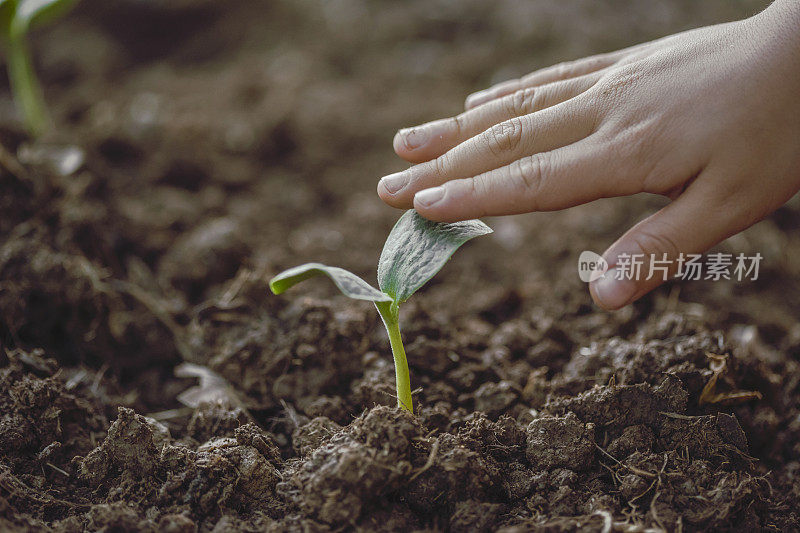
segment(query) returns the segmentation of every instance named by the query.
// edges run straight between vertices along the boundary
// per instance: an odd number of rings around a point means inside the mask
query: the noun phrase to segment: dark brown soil
[[[371,280],[382,242],[399,213],[382,205],[373,192],[376,178],[404,166],[390,152],[395,129],[457,112],[467,92],[547,64],[754,12],[760,2],[597,0],[583,2],[305,1],[276,2],[188,0],[164,2],[85,0],[64,22],[34,35],[37,62],[58,129],[35,144],[23,134],[6,90],[0,96],[0,531],[339,531],[796,530],[800,528],[800,202],[794,201],[720,249],[765,256],[759,281],[669,284],[626,310],[609,314],[595,309],[576,273],[577,256],[585,248],[600,251],[634,222],[664,202],[653,198],[610,200],[568,211],[490,220],[496,234],[471,243],[400,313],[418,409],[416,417],[393,407],[393,368],[386,336],[371,305],[344,299],[322,281],[298,288],[284,298],[270,295],[265,281],[281,269],[311,260],[347,267]],[[67,168],[69,145],[86,156],[79,168]]]

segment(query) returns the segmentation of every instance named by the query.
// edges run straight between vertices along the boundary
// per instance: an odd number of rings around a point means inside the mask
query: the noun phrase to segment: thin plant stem
[[[388,302],[376,302],[376,306],[380,314],[387,331],[393,355],[395,366],[397,398],[398,398],[398,406],[408,411],[413,413],[413,405],[411,391],[409,370],[405,352],[401,337],[399,325],[399,310],[396,304]]]
[[[31,58],[24,35],[13,35],[8,42],[8,72],[15,99],[21,109],[26,127],[33,136],[40,136],[48,126],[48,117],[41,87],[34,71]]]

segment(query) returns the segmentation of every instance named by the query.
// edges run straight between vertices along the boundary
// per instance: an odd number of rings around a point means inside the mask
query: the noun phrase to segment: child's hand
[[[562,209],[601,198],[648,192],[665,195],[675,200],[628,231],[603,254],[612,269],[621,253],[676,257],[681,253],[699,253],[753,224],[788,200],[800,187],[800,1],[779,0],[762,13],[742,21],[698,29],[625,50],[552,67],[471,95],[461,115],[400,131],[393,142],[397,154],[419,165],[381,179],[377,192],[387,204],[400,208],[415,208],[428,219],[443,221]],[[661,280],[615,280],[611,269],[606,276],[590,284],[595,303],[609,310],[631,303],[658,285]]]

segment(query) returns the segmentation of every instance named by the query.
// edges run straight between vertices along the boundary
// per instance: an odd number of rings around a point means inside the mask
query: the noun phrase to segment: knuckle
[[[470,187],[469,194],[470,198],[474,199],[478,199],[487,198],[489,195],[489,184],[486,179],[485,175],[478,175],[470,180]]]
[[[552,85],[546,85],[539,88],[539,90],[532,96],[530,104],[531,113],[542,110],[550,106],[550,102],[553,101],[555,90]]]
[[[470,200],[471,208],[473,211],[473,218],[480,218],[489,214],[487,207],[488,202],[492,196],[491,192],[492,186],[491,182],[487,179],[486,175],[479,175],[470,180],[470,187],[468,193]]]
[[[540,154],[536,154],[516,161],[510,165],[510,172],[511,178],[519,190],[525,193],[526,198],[534,200],[538,197],[541,189],[545,168],[545,162],[544,157]]]
[[[447,174],[450,167],[449,157],[447,153],[446,153],[432,160],[433,170],[434,174],[440,177],[445,177]]]
[[[523,132],[523,122],[518,116],[511,119],[492,126],[484,135],[485,141],[491,153],[496,156],[505,153],[516,151],[520,146],[522,142]]]
[[[645,257],[657,256],[666,253],[669,258],[677,257],[681,251],[677,243],[669,234],[671,228],[662,226],[657,228],[642,228],[631,236],[635,245]]]
[[[539,91],[535,88],[526,88],[517,91],[507,97],[504,102],[506,107],[505,110],[508,116],[516,117],[532,113],[535,109],[534,102]]]
[[[456,138],[461,138],[462,133],[465,131],[464,123],[465,119],[465,115],[463,113],[452,117],[448,120],[449,124],[449,128],[452,132]]]

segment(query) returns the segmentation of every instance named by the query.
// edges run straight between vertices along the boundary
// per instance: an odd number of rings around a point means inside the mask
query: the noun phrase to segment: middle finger
[[[428,161],[440,156],[457,145],[501,122],[536,112],[561,103],[583,93],[595,85],[605,72],[601,71],[566,80],[520,90],[507,96],[491,101],[462,113],[455,117],[437,120],[417,127],[400,130],[394,138],[394,148],[397,154],[413,163]]]
[[[411,208],[414,194],[421,190],[437,186],[454,179],[471,177],[506,165],[523,157],[569,145],[588,136],[594,130],[595,120],[587,98],[575,98],[537,112],[501,122],[460,144],[435,159],[382,178],[378,186],[378,194],[387,204],[400,208]]]

